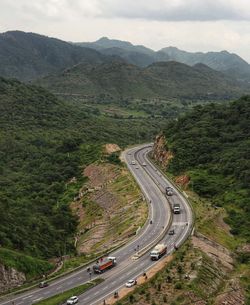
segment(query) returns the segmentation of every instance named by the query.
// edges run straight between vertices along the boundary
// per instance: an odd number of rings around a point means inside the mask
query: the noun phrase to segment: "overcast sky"
[[[189,51],[216,51],[227,50],[239,55],[250,63],[250,0],[32,0],[0,0],[0,32],[11,30],[20,30],[37,33],[59,38],[68,41],[93,41],[103,36],[129,41],[135,44],[142,44],[156,50],[169,46],[174,46]]]

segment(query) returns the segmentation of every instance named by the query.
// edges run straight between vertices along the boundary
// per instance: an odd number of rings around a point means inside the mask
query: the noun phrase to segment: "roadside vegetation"
[[[47,273],[53,269],[53,265],[46,261],[42,260],[16,252],[16,251],[9,250],[5,248],[0,247],[0,264],[4,264],[6,268],[13,268],[25,274],[27,279],[27,280],[38,277],[38,278]]]
[[[168,175],[185,191],[193,207],[196,218],[194,235],[176,252],[172,261],[147,283],[140,286],[116,303],[121,305],[134,304],[142,305],[151,304],[169,304],[173,305],[202,304],[250,304],[249,280],[250,276],[249,233],[249,193],[250,169],[249,165],[250,107],[250,97],[245,97],[227,106],[217,105],[197,106],[194,110],[168,125],[164,132],[165,139],[164,152],[160,146],[158,153],[162,156],[171,150],[173,158],[168,161],[167,168]]]
[[[58,305],[65,304],[66,300],[70,298],[72,296],[77,296],[83,293],[87,290],[99,284],[105,280],[99,278],[92,281],[79,286],[73,288],[62,293],[56,295],[45,300],[40,301],[33,304],[40,305]]]
[[[70,204],[78,193],[80,188],[88,180],[82,174],[85,167],[101,158],[103,143],[117,143],[122,147],[134,143],[152,141],[154,135],[158,132],[165,122],[154,119],[142,120],[144,119],[126,120],[96,115],[76,106],[70,105],[51,94],[45,90],[35,86],[25,85],[17,81],[0,78],[0,171],[1,175],[0,182],[0,212],[1,216],[0,229],[0,239],[1,249],[7,249],[43,260],[47,263],[48,259],[70,254],[75,256],[74,238],[77,232],[78,220],[71,210]],[[117,162],[117,156],[109,155],[110,162]],[[19,271],[24,270],[17,263],[16,265]],[[5,265],[5,256],[0,262]],[[41,270],[37,268],[37,276]]]
[[[231,226],[230,232],[234,235],[245,239],[248,243],[250,240],[250,211],[249,207],[250,189],[250,144],[249,140],[250,136],[250,97],[246,96],[228,106],[217,105],[211,104],[204,107],[196,107],[188,114],[178,119],[178,121],[171,123],[165,131],[167,141],[166,145],[167,149],[171,150],[174,156],[169,165],[168,170],[175,175],[179,175],[184,173],[190,177],[190,187],[200,196],[207,199],[216,207],[224,207],[228,213],[224,220]]]

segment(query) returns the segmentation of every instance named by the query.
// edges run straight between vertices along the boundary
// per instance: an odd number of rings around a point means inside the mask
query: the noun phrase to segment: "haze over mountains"
[[[147,66],[153,62],[164,61],[177,61],[192,66],[198,63],[204,64],[215,70],[225,73],[226,75],[235,77],[240,80],[250,80],[250,65],[238,55],[230,53],[226,51],[216,52],[209,52],[205,53],[199,52],[193,53],[184,51],[174,47],[166,47],[156,52],[143,46],[138,45],[134,45],[129,42],[122,41],[106,38],[108,37],[104,37],[92,43],[76,43],[78,45],[95,49],[106,55],[116,55],[121,57],[130,63],[143,67]]]
[[[32,33],[27,33],[19,31],[13,31],[0,34],[0,76],[12,78],[16,78],[23,81],[27,81],[53,73],[74,65],[80,62],[102,62],[107,57],[92,49],[78,47],[58,39],[48,37]]]
[[[236,98],[249,91],[248,86],[248,79],[250,80],[250,65],[238,56],[227,52],[189,53],[169,46],[157,52],[143,46],[135,46],[128,42],[108,39],[104,37],[93,43],[69,43],[61,40],[32,33],[27,33],[19,31],[13,31],[0,34],[0,76],[10,78],[16,78],[22,81],[34,81],[38,84],[44,86],[54,92],[59,93],[64,92],[95,96],[106,95],[122,98],[166,98],[170,97],[204,99],[227,99]]]

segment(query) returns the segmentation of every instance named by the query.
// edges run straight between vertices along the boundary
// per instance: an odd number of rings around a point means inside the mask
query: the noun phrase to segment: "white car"
[[[133,165],[136,165],[136,162],[134,160],[130,163]]]
[[[126,288],[127,287],[129,288],[137,284],[137,280],[135,279],[131,279],[133,280],[129,280],[126,284]]]
[[[141,164],[144,166],[148,166],[147,165],[145,162]]]
[[[78,299],[79,300],[77,296],[73,296],[67,300],[67,305],[69,305],[78,303]]]

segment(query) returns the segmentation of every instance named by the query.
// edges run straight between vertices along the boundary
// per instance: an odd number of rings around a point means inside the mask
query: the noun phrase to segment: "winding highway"
[[[157,263],[150,260],[150,250],[160,241],[166,243],[168,248],[167,254],[173,253],[175,247],[179,247],[188,237],[191,233],[193,220],[192,215],[192,211],[185,198],[162,174],[150,161],[147,154],[152,150],[152,144],[147,144],[127,150],[123,153],[123,158],[140,187],[149,207],[149,216],[145,225],[131,241],[126,245],[109,255],[117,257],[117,266],[100,275],[92,275],[91,280],[100,277],[105,278],[105,281],[80,295],[78,304],[83,305],[92,305],[103,304],[103,300],[114,294],[114,292],[124,287],[126,282],[130,279],[137,277]],[[38,288],[33,289],[21,294],[10,297],[7,299],[1,299],[0,305],[30,305],[54,295],[80,285],[90,280],[87,270],[92,264],[71,274],[62,277],[50,283],[48,287],[42,289]],[[181,207],[181,214],[173,214],[170,207],[175,203],[180,203]],[[174,194],[166,199],[165,192],[165,187],[170,186],[174,189]],[[175,235],[168,235],[169,229],[174,229]]]

